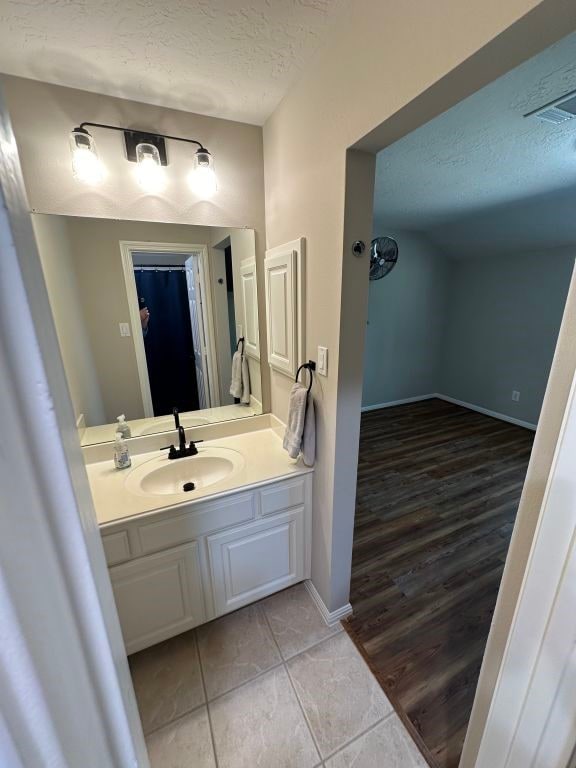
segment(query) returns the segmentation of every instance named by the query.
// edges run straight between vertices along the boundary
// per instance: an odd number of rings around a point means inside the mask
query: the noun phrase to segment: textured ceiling
[[[576,243],[576,120],[554,126],[523,115],[576,88],[576,35],[571,35],[381,152],[377,158],[377,175],[375,191],[375,219],[378,235],[385,234],[386,227],[419,230],[453,251],[509,248],[514,246],[535,247]]]
[[[350,4],[349,0],[163,0],[0,0],[0,72],[188,111],[261,125],[277,105],[303,68],[321,45],[333,20]]]

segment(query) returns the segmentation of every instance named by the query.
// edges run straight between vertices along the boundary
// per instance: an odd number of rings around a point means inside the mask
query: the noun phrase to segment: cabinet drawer
[[[139,526],[138,531],[143,554],[161,550],[196,539],[203,534],[249,521],[255,518],[255,497],[253,492],[238,495],[213,502],[209,502],[197,505],[191,510]]]
[[[190,544],[113,567],[109,571],[127,653],[135,652],[202,623],[205,617],[201,584],[198,544],[194,542]]]
[[[122,530],[102,536],[102,540],[107,563],[110,566],[129,560],[131,556],[129,539],[127,531]]]
[[[305,494],[305,481],[303,477],[268,488],[264,488],[260,493],[260,498],[261,512],[262,516],[270,515],[286,509],[304,504]]]
[[[225,532],[208,537],[208,546],[214,596],[214,605],[217,616],[231,611],[293,584],[304,578],[304,510],[302,507],[267,520],[263,520],[244,526],[240,530]]]

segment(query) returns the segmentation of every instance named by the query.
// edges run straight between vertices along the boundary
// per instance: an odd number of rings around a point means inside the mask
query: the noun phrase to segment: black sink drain
[[[195,490],[195,484],[192,482],[185,482],[183,486],[183,492],[187,492]]]

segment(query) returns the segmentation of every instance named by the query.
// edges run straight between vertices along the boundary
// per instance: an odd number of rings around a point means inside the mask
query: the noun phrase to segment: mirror
[[[262,408],[254,230],[35,214],[32,218],[74,409],[83,446],[113,440],[119,416],[124,415],[133,437],[175,429],[174,408],[178,409],[181,426],[190,427],[258,415]],[[232,366],[236,350],[244,356],[243,365]]]

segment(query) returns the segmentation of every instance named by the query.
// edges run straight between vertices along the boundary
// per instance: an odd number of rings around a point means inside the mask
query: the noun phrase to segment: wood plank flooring
[[[432,766],[454,768],[458,765],[501,576],[533,442],[533,432],[439,400],[431,400],[367,413],[362,416],[351,591],[354,614],[344,625],[406,723],[407,719],[421,738],[421,747]]]

